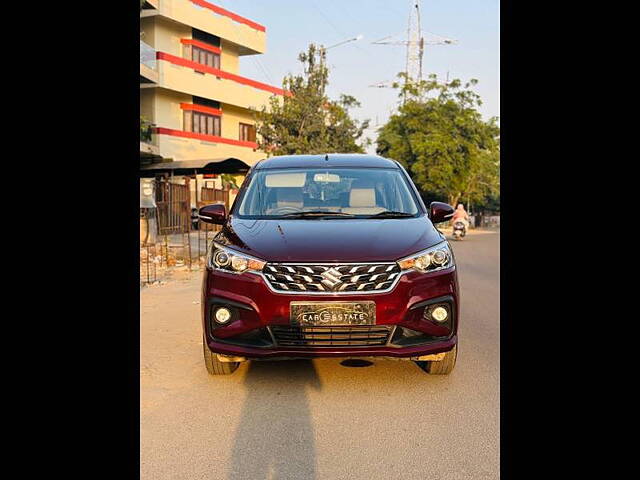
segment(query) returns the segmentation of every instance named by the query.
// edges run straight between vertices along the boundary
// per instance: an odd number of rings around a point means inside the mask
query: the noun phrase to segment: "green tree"
[[[221,179],[223,187],[227,184],[229,188],[234,189],[239,189],[239,187],[236,182],[235,176],[231,174],[221,174]]]
[[[153,124],[149,122],[147,118],[140,114],[140,141],[146,142],[150,142],[152,140]]]
[[[353,96],[341,95],[338,101],[328,99],[326,92],[329,75],[329,71],[326,62],[326,50],[311,43],[306,53],[301,53],[298,58],[304,67],[304,73],[300,75],[289,75],[283,79],[283,88],[292,94],[281,97],[272,97],[267,105],[256,113],[258,143],[261,149],[271,155],[304,154],[314,154],[330,152],[353,153],[362,153],[370,141],[366,140],[361,145],[358,141],[369,124],[368,120],[360,122],[350,117],[349,110],[361,106]]]
[[[454,207],[459,201],[480,203],[487,197],[495,196],[499,191],[499,169],[500,165],[499,128],[495,117],[484,122],[477,109],[482,103],[480,97],[470,89],[478,83],[474,79],[463,85],[459,79],[446,83],[438,83],[434,74],[418,83],[405,83],[400,92],[403,103],[398,110],[378,132],[377,151],[380,155],[396,159],[404,165],[425,196],[432,198],[445,198]]]

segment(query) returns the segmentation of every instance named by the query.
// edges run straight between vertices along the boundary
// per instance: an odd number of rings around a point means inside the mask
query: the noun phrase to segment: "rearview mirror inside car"
[[[338,183],[341,181],[340,176],[336,174],[322,173],[318,173],[314,175],[314,182]]]

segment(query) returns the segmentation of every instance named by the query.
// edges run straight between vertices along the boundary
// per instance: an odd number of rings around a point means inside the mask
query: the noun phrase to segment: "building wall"
[[[221,69],[230,73],[239,74],[239,56],[238,47],[232,43],[222,39],[221,44],[222,53],[221,54]]]
[[[210,73],[197,73],[192,69],[184,66],[176,65],[168,61],[158,60],[159,83],[162,87],[238,106],[246,108],[251,108],[266,105],[273,94],[267,91],[238,83],[231,80],[218,77]]]
[[[183,38],[192,38],[192,30],[190,26],[176,23],[161,17],[157,16],[148,18],[141,19],[141,31],[145,31],[145,39],[150,35],[153,37],[153,43],[148,41],[146,42],[158,51],[163,51],[178,56],[182,56],[182,45],[180,41]],[[150,34],[146,33],[147,28],[151,30]]]
[[[140,30],[145,33],[141,39],[158,51],[168,53],[183,58],[185,46],[181,42],[182,39],[193,39],[192,27],[172,22],[160,16],[140,18]],[[232,42],[221,37],[221,70],[235,74],[239,74],[239,65],[240,47]]]
[[[192,96],[187,94],[159,88],[155,92],[154,104],[155,112],[154,122],[157,126],[177,130],[183,130],[183,111],[180,107],[180,103],[192,103]]]
[[[263,153],[252,148],[199,139],[185,138],[166,134],[156,135],[161,156],[175,160],[185,160],[215,158],[232,157],[238,158],[250,165],[265,157]],[[156,126],[177,131],[184,131],[184,111],[181,107],[181,103],[192,104],[192,95],[159,88],[142,90],[140,100],[141,114],[150,119]],[[239,140],[239,123],[255,124],[253,113],[248,110],[225,104],[221,104],[221,138],[233,140]]]
[[[255,120],[252,112],[248,110],[235,107],[231,105],[223,104],[222,107],[223,112],[221,126],[221,132],[223,137],[233,139],[239,139],[239,123],[251,124],[255,124]]]
[[[192,26],[208,33],[218,36],[243,48],[243,54],[251,54],[266,53],[266,32],[235,20],[227,16],[218,14],[211,10],[201,6],[191,0],[161,0],[160,5],[160,15],[186,25]],[[215,0],[209,3],[215,6]]]
[[[250,165],[265,157],[264,153],[256,150],[257,145],[249,142],[239,142],[239,123],[255,124],[253,110],[268,104],[270,97],[283,93],[279,88],[242,77],[239,68],[239,56],[264,52],[266,35],[261,26],[251,21],[220,10],[216,5],[198,0],[161,0],[159,10],[152,15],[146,13],[140,20],[140,30],[145,33],[141,39],[157,51],[158,87],[140,89],[140,110],[158,129],[154,139],[162,157],[176,161],[184,160],[235,157]],[[222,107],[220,137],[203,136],[184,131],[184,111],[180,104],[194,104],[193,95],[219,102]],[[220,70],[210,69],[202,73],[190,59],[184,60],[185,45],[180,40],[193,38],[192,27],[220,37]]]

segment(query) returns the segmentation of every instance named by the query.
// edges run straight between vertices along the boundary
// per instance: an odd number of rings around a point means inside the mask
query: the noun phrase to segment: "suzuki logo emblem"
[[[333,267],[325,271],[320,274],[324,279],[320,282],[331,290],[337,290],[339,286],[343,284],[340,278],[342,274],[336,269]]]

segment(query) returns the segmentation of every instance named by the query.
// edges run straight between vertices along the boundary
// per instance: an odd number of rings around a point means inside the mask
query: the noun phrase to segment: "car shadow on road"
[[[242,411],[240,422],[235,435],[230,474],[228,478],[232,480],[248,480],[301,478],[308,479],[316,479],[316,455],[313,426],[307,393],[307,389],[321,390],[321,383],[312,360],[292,360],[275,362],[249,362],[245,380],[247,395]]]

